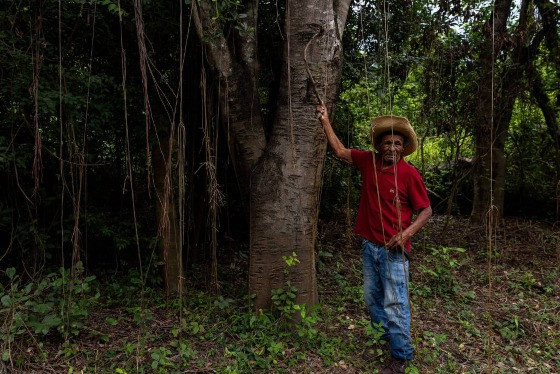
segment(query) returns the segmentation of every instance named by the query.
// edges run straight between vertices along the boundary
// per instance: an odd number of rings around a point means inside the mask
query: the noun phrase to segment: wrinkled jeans
[[[412,360],[413,350],[411,345],[410,324],[410,311],[407,288],[409,261],[400,251],[386,250],[384,246],[378,245],[364,239],[362,246],[363,259],[364,297],[371,318],[372,326],[377,329],[379,325],[383,328],[381,339],[389,342],[392,356],[398,359]]]

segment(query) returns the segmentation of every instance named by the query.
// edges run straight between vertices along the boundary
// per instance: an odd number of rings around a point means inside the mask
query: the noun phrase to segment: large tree
[[[314,107],[317,101],[314,91],[313,79],[327,106],[332,107],[340,79],[342,63],[342,51],[341,40],[350,0],[330,1],[309,0],[301,1],[289,0],[280,7],[284,9],[284,23],[281,31],[283,40],[279,69],[272,72],[277,85],[266,85],[259,81],[260,68],[258,49],[259,2],[254,0],[243,3],[242,24],[235,20],[221,19],[214,4],[206,0],[193,2],[194,23],[198,34],[205,47],[207,59],[220,89],[219,101],[224,125],[228,132],[229,149],[242,193],[248,203],[250,238],[250,265],[249,284],[250,292],[255,295],[254,309],[269,308],[271,301],[271,290],[283,287],[287,279],[283,257],[295,252],[300,262],[290,272],[291,281],[298,289],[297,302],[312,304],[317,301],[317,292],[315,270],[315,249],[319,197],[326,146],[322,129],[314,114]],[[268,89],[267,96],[275,98],[271,106],[273,114],[267,123],[263,120],[259,90]],[[310,74],[305,70],[307,58]]]
[[[480,52],[478,60],[478,76],[477,110],[474,136],[475,142],[474,196],[471,221],[479,223],[484,221],[490,209],[495,212],[494,219],[503,215],[506,173],[506,164],[505,147],[515,101],[519,94],[525,88],[522,83],[544,37],[544,32],[535,18],[533,2],[529,0],[522,0],[519,15],[515,28],[508,28],[513,4],[513,0],[496,0],[489,18],[483,26],[483,41],[480,46]]]

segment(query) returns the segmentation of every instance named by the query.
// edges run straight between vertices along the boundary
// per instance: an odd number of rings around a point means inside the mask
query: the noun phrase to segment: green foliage
[[[220,295],[217,300],[214,301],[214,305],[218,307],[218,308],[222,310],[228,308],[231,304],[233,301],[233,299],[229,298],[224,298],[224,297]]]
[[[106,6],[109,11],[110,12],[119,15],[123,17],[127,17],[128,15],[129,14],[120,7],[118,2],[114,0],[101,0],[101,4],[105,6]]]
[[[154,350],[153,350],[150,356],[152,360],[150,367],[157,372],[168,372],[164,369],[173,365],[169,360],[169,356],[171,355],[171,351],[164,347],[160,347]]]
[[[296,303],[295,305],[296,294],[298,290],[296,286],[292,285],[290,281],[287,281],[285,288],[280,288],[272,291],[272,301],[275,307],[281,317],[289,319],[295,311]]]
[[[461,266],[461,260],[455,257],[459,254],[465,252],[465,248],[447,247],[434,247],[431,248],[431,255],[427,260],[427,265],[420,264],[419,268],[425,275],[429,277],[429,281],[424,285],[420,287],[412,287],[413,292],[420,296],[428,296],[436,294],[443,296],[447,296],[455,295],[461,288],[453,274],[453,270]]]
[[[555,178],[557,166],[553,157],[554,141],[550,136],[542,113],[536,105],[527,97],[522,96],[517,100],[513,111],[508,140],[505,151],[508,159],[508,165],[506,183],[506,191],[511,198],[506,206],[510,209],[529,215],[540,215],[550,217],[554,215],[554,211],[542,208],[554,203],[556,192]]]
[[[367,323],[365,331],[367,338],[366,344],[370,354],[380,357],[383,353],[383,349],[380,347],[389,343],[381,339],[384,332],[381,322],[377,324]]]
[[[0,290],[1,312],[9,322],[2,325],[1,330],[3,338],[1,346],[5,349],[17,339],[34,339],[39,342],[44,335],[57,333],[64,337],[76,336],[83,330],[85,321],[90,312],[91,307],[96,304],[100,294],[94,289],[95,283],[95,275],[82,278],[78,267],[74,277],[70,278],[70,270],[61,268],[58,273],[51,273],[44,277],[38,282],[31,282],[24,285],[14,268],[7,268],[5,273],[9,280],[8,286]]]
[[[428,346],[423,350],[426,352],[422,352],[427,362],[432,362],[436,360],[438,356],[441,352],[441,347],[445,342],[447,338],[447,334],[439,334],[429,331],[423,331],[423,337],[424,343]]]
[[[524,331],[520,323],[518,315],[513,315],[511,319],[500,322],[495,322],[495,326],[499,331],[502,337],[507,340],[515,340],[524,335]]]
[[[292,267],[295,266],[300,263],[299,259],[297,258],[297,254],[294,252],[292,252],[292,254],[288,256],[282,256],[282,258],[288,267]]]
[[[480,324],[479,320],[472,310],[468,309],[469,308],[464,308],[458,312],[457,318],[459,323],[463,329],[465,335],[469,338],[480,338],[482,335],[480,328]]]
[[[301,306],[295,303],[298,288],[292,284],[290,280],[287,280],[284,288],[272,290],[272,294],[271,298],[274,306],[274,310],[278,315],[278,317],[290,320],[297,310],[301,310],[302,318],[305,311]],[[288,256],[281,256],[286,265],[284,273],[287,278],[289,278],[290,273],[289,269],[294,266],[300,263],[296,253],[292,251],[292,254]]]

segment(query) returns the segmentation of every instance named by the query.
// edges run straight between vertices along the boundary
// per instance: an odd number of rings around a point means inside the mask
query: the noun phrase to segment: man
[[[323,105],[318,105],[316,109],[331,148],[337,157],[354,166],[362,173],[362,186],[358,214],[354,232],[364,238],[362,246],[363,257],[364,296],[374,328],[382,327],[382,339],[390,343],[391,360],[379,373],[403,373],[413,355],[410,331],[410,310],[408,296],[408,259],[410,252],[410,238],[426,224],[432,213],[426,189],[418,171],[404,160],[404,156],[414,153],[418,145],[415,132],[406,118],[395,116],[382,116],[373,119],[370,132],[372,144],[377,152],[348,149],[343,145],[334,132],[330,123],[326,109]],[[416,220],[412,222],[413,211],[419,211]]]

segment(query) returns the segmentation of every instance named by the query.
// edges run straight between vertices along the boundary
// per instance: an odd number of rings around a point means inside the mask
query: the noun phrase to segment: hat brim
[[[418,147],[418,142],[416,134],[410,123],[406,117],[396,116],[380,116],[373,119],[371,123],[370,132],[370,138],[374,147],[379,151],[378,144],[378,137],[382,134],[393,131],[401,134],[406,137],[406,145],[403,150],[402,155],[407,156],[415,152]]]

